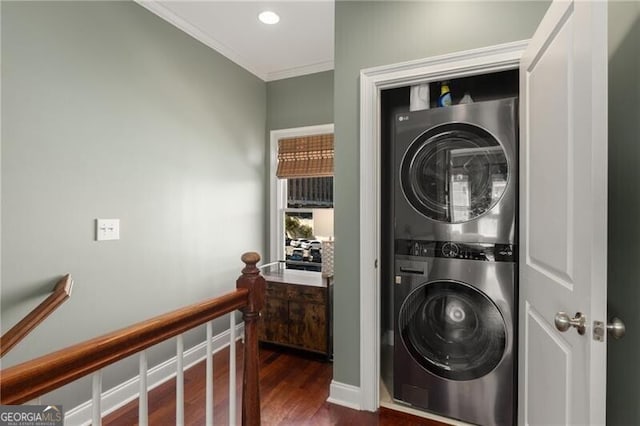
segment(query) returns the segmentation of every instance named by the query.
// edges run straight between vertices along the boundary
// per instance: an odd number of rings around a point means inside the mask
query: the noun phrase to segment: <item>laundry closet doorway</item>
[[[381,90],[381,229],[380,285],[382,342],[381,349],[381,404],[388,407],[392,401],[450,418],[458,419],[474,424],[511,424],[515,418],[515,356],[517,291],[515,210],[518,182],[517,123],[518,69],[430,83],[430,108],[412,108],[416,86]],[[442,87],[452,94],[452,106],[440,107],[435,104]],[[474,400],[468,395],[483,395]]]

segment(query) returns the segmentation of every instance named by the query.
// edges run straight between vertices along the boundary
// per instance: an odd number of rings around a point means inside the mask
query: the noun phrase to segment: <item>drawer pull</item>
[[[404,273],[408,273],[415,274],[424,275],[424,269],[400,267],[400,272]]]

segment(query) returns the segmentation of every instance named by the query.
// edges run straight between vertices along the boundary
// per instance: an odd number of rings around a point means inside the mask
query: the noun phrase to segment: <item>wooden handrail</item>
[[[70,297],[73,286],[73,281],[68,273],[56,285],[52,293],[42,302],[21,320],[4,334],[0,338],[0,357],[2,357],[29,334],[35,328],[63,303]]]
[[[242,425],[260,425],[260,406],[258,376],[258,352],[257,323],[260,311],[264,305],[266,284],[256,265],[261,257],[256,253],[245,253],[241,259],[246,265],[237,281],[235,290],[224,295],[188,306],[99,337],[83,342],[0,371],[0,401],[3,405],[24,403],[154,345],[235,310],[242,309],[245,323],[245,348],[243,380]]]
[[[174,311],[63,349],[3,370],[0,379],[1,404],[11,404],[21,404],[109,365],[224,314],[240,308],[247,303],[249,291],[245,289],[238,289],[223,296],[198,303]]]

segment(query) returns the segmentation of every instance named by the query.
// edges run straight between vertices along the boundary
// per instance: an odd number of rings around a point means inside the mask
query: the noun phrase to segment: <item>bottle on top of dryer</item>
[[[441,91],[440,95],[438,99],[438,106],[441,107],[450,106],[452,103],[452,99],[448,81],[443,81],[441,84]]]

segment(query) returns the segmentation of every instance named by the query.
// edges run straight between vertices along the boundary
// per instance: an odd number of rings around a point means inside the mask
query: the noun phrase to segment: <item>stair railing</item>
[[[182,334],[200,325],[207,323],[207,333],[206,424],[213,424],[212,376],[209,366],[212,358],[211,337],[211,321],[239,309],[243,312],[244,328],[244,359],[242,401],[242,425],[256,426],[260,424],[260,413],[258,339],[257,327],[260,311],[264,305],[266,284],[256,265],[261,258],[257,253],[251,252],[241,255],[245,266],[236,283],[236,290],[215,298],[196,303],[102,336],[83,342],[0,371],[0,403],[4,405],[25,403],[83,377],[93,373],[93,425],[101,424],[100,396],[101,392],[101,369],[136,353],[140,354],[140,372],[139,425],[147,425],[146,349],[178,335],[178,359],[182,358]],[[184,408],[181,363],[179,361],[176,379],[176,420],[184,419]],[[229,423],[235,425],[235,395],[231,398],[233,386],[230,390]],[[235,349],[230,351],[230,383],[235,383]],[[235,348],[234,318],[231,314],[231,348]]]

